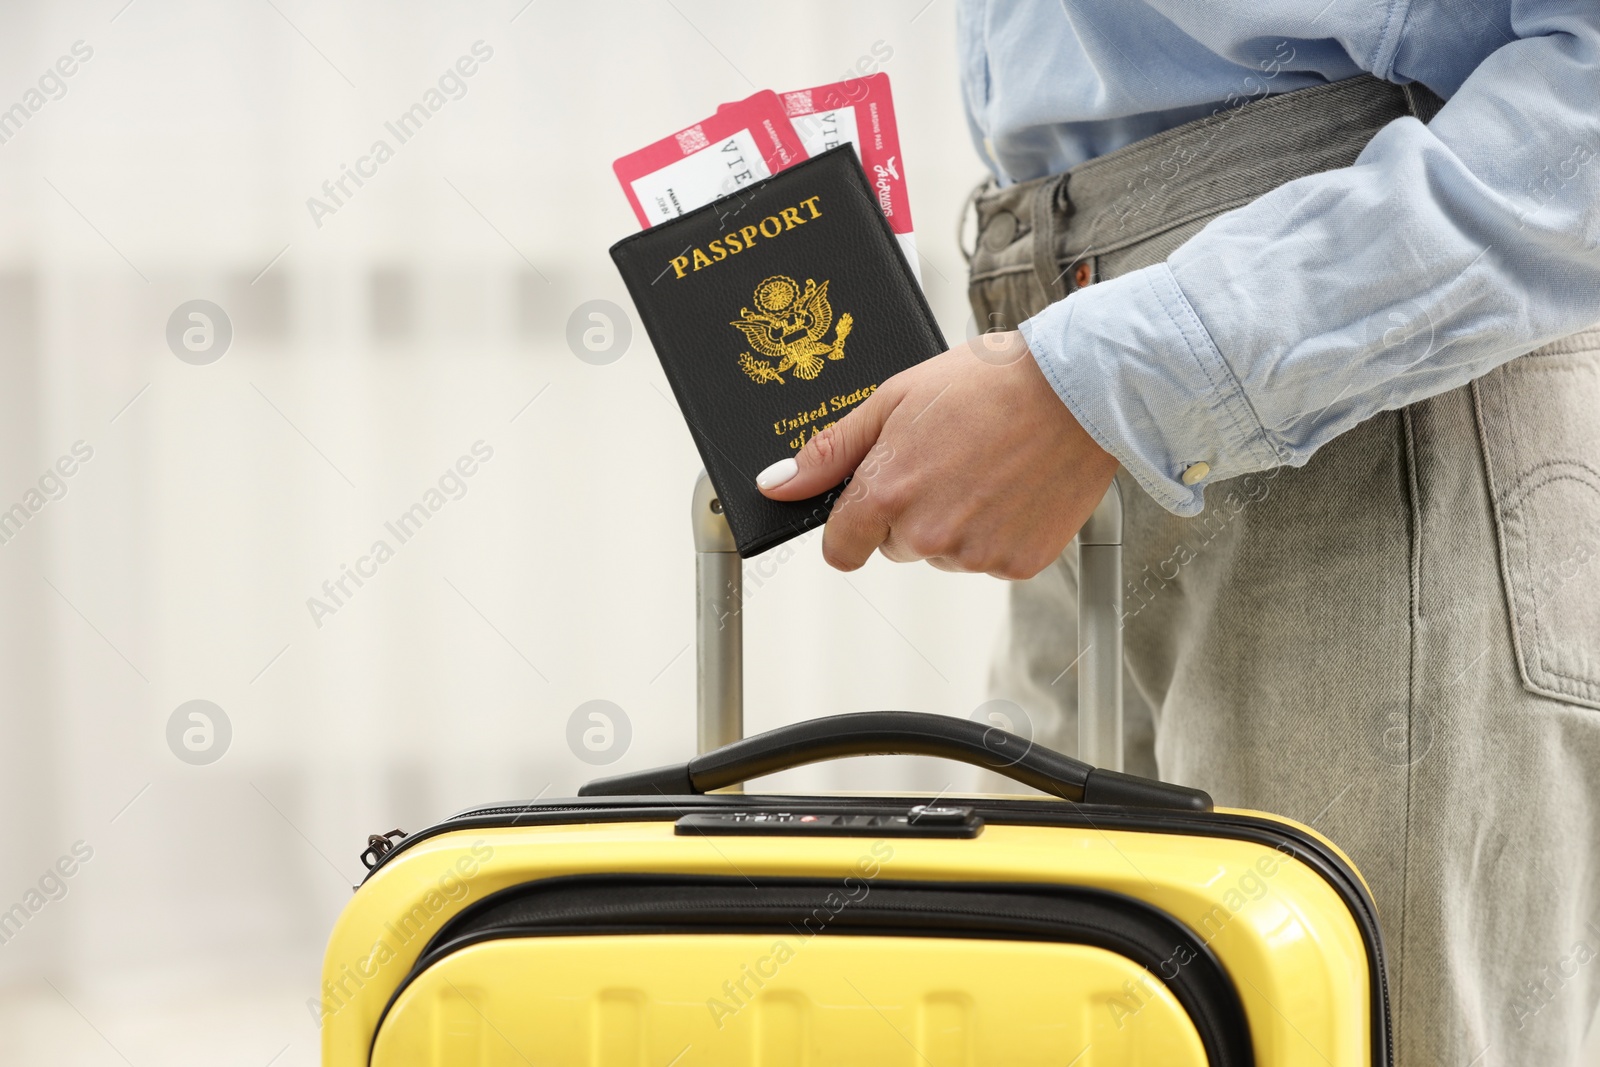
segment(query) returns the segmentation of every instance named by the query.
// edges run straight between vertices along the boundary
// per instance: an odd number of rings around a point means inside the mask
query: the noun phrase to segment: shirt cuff
[[[1204,508],[1203,485],[1282,463],[1236,378],[1164,262],[1080,290],[1021,324],[1021,331],[1045,377],[1082,426],[1162,507],[1180,516],[1196,515]]]

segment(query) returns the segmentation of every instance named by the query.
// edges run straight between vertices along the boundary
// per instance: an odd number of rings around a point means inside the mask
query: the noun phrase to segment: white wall
[[[0,951],[0,1064],[316,1063],[316,1032],[303,1005],[316,986],[322,940],[357,876],[366,833],[426,823],[473,802],[571,792],[588,776],[686,757],[693,744],[692,562],[686,508],[698,462],[642,331],[619,363],[589,366],[563,340],[568,313],[589,298],[628,303],[605,249],[636,226],[610,171],[610,160],[758,88],[792,89],[839,77],[879,41],[887,45],[927,291],[950,338],[968,329],[954,220],[979,171],[960,117],[950,0],[778,5],[676,1],[317,4],[308,0],[100,0],[80,4],[12,3],[0,8],[0,109],[81,39],[94,54],[0,151],[0,507],[10,506],[80,439],[94,454],[0,554],[0,909],[17,901],[79,840],[94,854]],[[748,718],[752,730],[836,711],[905,706],[965,716],[978,704],[1002,592],[997,582],[875,562],[847,579],[821,565],[816,537],[749,596]],[[495,52],[450,104],[335,215],[315,227],[304,202],[479,39]],[[305,603],[480,438],[495,455],[414,540],[319,629]],[[616,701],[634,726],[630,751],[604,772],[579,762],[564,740],[572,709],[596,697]],[[179,362],[164,341],[168,315],[195,297],[222,305],[236,331],[229,352],[208,367]],[[234,730],[226,756],[205,767],[180,762],[165,740],[173,709],[197,697],[220,705]],[[872,785],[941,787],[957,776],[943,765],[905,761],[873,774]],[[837,788],[868,781],[858,761],[793,775],[790,784]]]

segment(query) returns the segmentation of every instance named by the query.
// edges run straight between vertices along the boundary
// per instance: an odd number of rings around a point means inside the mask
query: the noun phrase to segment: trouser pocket
[[[1051,302],[1065,295],[1068,288],[1053,260],[1059,216],[1058,192],[1062,183],[1059,175],[986,192],[975,200],[977,238],[970,265],[969,299],[973,312],[972,333],[1016,329],[1020,322],[1042,311]]]
[[[1519,673],[1528,691],[1559,700],[1600,709],[1600,330],[1590,330],[1514,360],[1478,380],[1474,386]]]
[[[969,285],[969,301],[973,314],[972,333],[1016,330],[1022,321],[1037,313],[1043,307],[1035,307],[1037,287],[1030,269],[1026,272],[1014,271],[973,278]]]

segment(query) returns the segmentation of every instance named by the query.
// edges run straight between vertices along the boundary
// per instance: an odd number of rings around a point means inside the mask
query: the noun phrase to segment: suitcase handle
[[[579,789],[579,796],[684,796],[732,786],[753,778],[824,760],[851,756],[905,754],[936,756],[987,768],[1016,781],[1067,800],[1085,803],[1205,811],[1212,810],[1211,796],[1200,790],[1149,780],[1107,769],[1099,769],[992,726],[950,716],[904,711],[878,711],[837,715],[777,728],[702,754],[685,763],[598,779]]]
[[[1120,488],[1114,480],[1076,538],[1079,556],[1078,697],[1078,755],[1093,764],[1119,772],[1123,766],[1122,723],[1122,569],[1123,511]],[[696,556],[698,752],[705,753],[743,737],[742,674],[742,562],[718,498],[707,474],[702,470],[694,488],[691,517]]]

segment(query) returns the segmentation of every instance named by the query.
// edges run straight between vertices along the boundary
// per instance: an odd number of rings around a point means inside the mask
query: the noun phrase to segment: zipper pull
[[[397,828],[385,833],[368,835],[368,848],[361,853],[360,860],[365,868],[369,871],[373,870],[385,856],[392,852],[409,835],[401,829]]]

